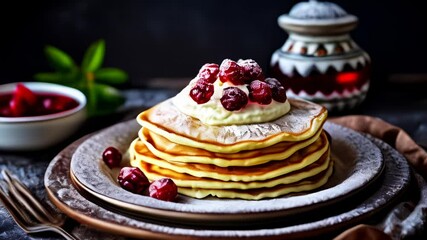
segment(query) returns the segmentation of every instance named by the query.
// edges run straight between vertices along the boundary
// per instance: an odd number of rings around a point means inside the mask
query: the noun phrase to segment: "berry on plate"
[[[116,148],[111,146],[104,150],[102,154],[102,158],[105,163],[109,168],[118,167],[120,166],[120,163],[122,159],[122,155],[120,151]]]
[[[177,187],[173,180],[169,178],[162,178],[152,182],[149,187],[149,195],[154,198],[165,201],[172,201],[176,198],[177,194]]]
[[[142,194],[147,188],[150,184],[149,181],[145,175],[139,168],[135,167],[123,167],[120,171],[118,178],[118,182],[122,188],[131,192],[139,194]]]

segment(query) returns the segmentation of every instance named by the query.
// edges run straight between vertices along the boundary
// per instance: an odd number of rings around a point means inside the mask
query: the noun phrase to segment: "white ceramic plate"
[[[76,150],[72,158],[70,168],[73,181],[80,190],[108,205],[133,214],[149,215],[156,218],[173,219],[200,223],[207,222],[214,222],[226,224],[233,222],[239,222],[243,219],[247,221],[274,218],[298,214],[334,204],[347,198],[367,187],[379,177],[383,169],[384,163],[380,150],[370,141],[355,131],[329,123],[325,124],[325,128],[332,137],[332,156],[335,162],[334,174],[325,186],[318,190],[306,194],[254,201],[215,198],[197,199],[184,196],[180,196],[176,202],[167,202],[158,200],[145,196],[134,194],[123,189],[117,184],[115,177],[117,173],[107,168],[102,161],[102,152],[109,146],[113,146],[125,153],[131,141],[135,138],[140,127],[133,120],[115,125],[92,136],[81,144]]]

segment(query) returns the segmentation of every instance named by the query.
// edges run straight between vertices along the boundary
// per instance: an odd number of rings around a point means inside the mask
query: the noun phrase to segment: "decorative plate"
[[[124,211],[134,215],[141,215],[168,220],[174,219],[202,225],[215,223],[224,225],[228,225],[232,222],[239,224],[245,218],[245,223],[299,214],[331,205],[344,200],[368,186],[381,175],[384,165],[384,161],[380,150],[372,142],[353,130],[329,123],[325,123],[325,128],[332,137],[332,157],[335,162],[334,172],[327,184],[321,189],[303,194],[256,201],[211,198],[197,199],[180,195],[176,202],[170,202],[162,201],[146,196],[134,194],[121,188],[116,181],[118,168],[112,171],[102,162],[102,152],[109,146],[114,146],[124,153],[135,138],[140,127],[135,122],[131,121],[118,124],[104,130],[88,138],[77,148],[72,158],[70,167],[72,179],[77,188],[100,203],[116,210]]]
[[[378,180],[378,184],[372,185],[371,191],[363,192],[346,207],[336,207],[334,211],[329,211],[328,215],[312,220],[307,219],[300,222],[278,222],[272,225],[267,220],[264,227],[255,227],[249,226],[245,229],[239,228],[218,229],[215,225],[210,227],[182,226],[179,222],[169,223],[151,219],[137,219],[110,211],[92,202],[80,194],[72,184],[69,176],[71,157],[76,149],[83,140],[78,141],[66,148],[53,159],[46,170],[44,182],[50,199],[60,210],[81,223],[102,231],[136,238],[165,239],[198,239],[202,238],[209,239],[234,239],[239,238],[260,239],[279,239],[304,238],[343,230],[345,228],[365,221],[396,203],[407,190],[410,180],[410,168],[404,157],[386,143],[368,136],[382,151],[385,162],[384,175]],[[304,219],[315,214],[303,214]]]

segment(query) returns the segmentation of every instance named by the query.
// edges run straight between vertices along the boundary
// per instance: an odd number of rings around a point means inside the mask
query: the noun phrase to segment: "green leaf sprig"
[[[88,100],[87,107],[89,116],[95,116],[108,114],[113,112],[124,103],[124,99],[119,90],[109,85],[117,85],[125,83],[128,79],[127,73],[119,68],[101,68],[104,59],[105,51],[105,41],[100,39],[89,46],[85,53],[80,68],[75,62],[67,53],[51,45],[47,45],[44,50],[45,55],[54,72],[42,72],[34,75],[34,79],[38,81],[55,83],[76,88],[82,91],[86,96]]]

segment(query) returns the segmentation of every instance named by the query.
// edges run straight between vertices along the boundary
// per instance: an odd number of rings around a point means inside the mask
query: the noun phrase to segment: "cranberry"
[[[248,97],[245,92],[240,89],[236,87],[228,87],[223,90],[223,94],[220,100],[222,105],[225,109],[229,111],[233,111],[238,110],[244,107],[248,102]]]
[[[78,106],[78,102],[70,97],[61,95],[54,93],[37,93],[33,92],[20,83],[18,84],[13,92],[2,95],[0,95],[0,116],[9,117],[35,116],[39,116],[49,114],[56,113],[72,109]]]
[[[214,63],[206,63],[208,64],[204,64],[199,71],[198,76],[206,80],[210,83],[214,83],[218,77],[219,69],[219,65]]]
[[[0,109],[0,116],[9,117],[13,116],[12,115],[11,110],[10,112],[10,107],[3,107],[1,108]]]
[[[176,198],[178,190],[176,185],[171,178],[163,178],[154,181],[150,184],[149,189],[149,196],[160,200],[168,201],[172,201]]]
[[[221,82],[230,82],[234,84],[235,85],[239,85],[244,84],[243,77],[243,68],[234,61],[229,59],[225,59],[221,64],[219,70],[219,78]]]
[[[275,101],[284,103],[287,100],[286,91],[282,84],[276,79],[274,78],[268,78],[264,81],[270,86],[272,93],[272,97]]]
[[[142,194],[146,188],[150,185],[149,181],[145,175],[139,168],[135,167],[123,167],[120,171],[118,178],[118,182],[122,188],[131,192],[139,194]]]
[[[120,163],[122,159],[122,155],[120,151],[117,149],[113,147],[107,147],[103,152],[102,156],[103,160],[105,163],[109,168],[118,167],[120,166]]]
[[[18,98],[14,96],[9,103],[9,110],[11,115],[15,117],[17,117],[24,116],[27,111],[28,108],[26,103]]]
[[[243,71],[243,80],[247,83],[251,82],[253,80],[264,80],[263,72],[262,69],[257,62],[251,59],[248,59],[244,60],[240,59],[238,62],[238,64],[242,67]]]
[[[32,106],[36,104],[37,102],[37,98],[36,94],[29,89],[23,84],[22,83],[18,83],[16,86],[14,93],[14,98],[18,99],[18,101],[22,101],[26,103],[27,105]]]
[[[55,113],[64,111],[73,108],[74,100],[70,98],[62,96],[62,97],[53,96],[51,97],[47,97],[43,99],[42,104],[42,110],[48,113]]]
[[[10,114],[13,116],[17,117],[21,116],[28,115],[30,110],[34,108],[34,107],[37,103],[37,96],[29,89],[24,85],[22,83],[18,83],[16,86],[15,90],[14,90],[12,98],[9,103]]]
[[[214,92],[214,87],[212,83],[210,83],[206,80],[201,78],[196,83],[190,91],[189,95],[196,103],[201,104],[208,102],[212,96]]]
[[[47,110],[49,112],[58,112],[62,110],[62,107],[54,102],[54,100],[50,98],[47,98],[43,100],[43,106],[42,110]]]
[[[250,83],[249,90],[249,97],[251,101],[256,102],[260,104],[266,105],[271,103],[272,99],[272,91],[267,83],[263,82],[259,80],[255,80]]]

